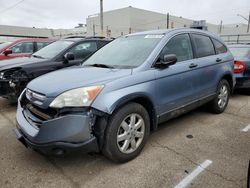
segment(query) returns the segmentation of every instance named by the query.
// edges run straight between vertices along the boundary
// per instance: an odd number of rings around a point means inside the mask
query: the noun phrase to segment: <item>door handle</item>
[[[189,68],[194,68],[198,66],[198,64],[191,63],[189,66]]]
[[[223,60],[219,58],[218,59],[217,57],[216,62],[221,62]]]

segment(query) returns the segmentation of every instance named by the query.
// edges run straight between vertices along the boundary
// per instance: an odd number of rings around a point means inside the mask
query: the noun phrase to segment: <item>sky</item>
[[[86,23],[86,18],[91,15],[99,13],[99,0],[0,0],[0,25],[10,25],[34,27],[47,28],[72,28],[78,25],[78,23]],[[210,23],[219,24],[222,19],[223,24],[246,23],[248,22],[236,14],[240,14],[247,18],[250,11],[250,0],[175,0],[104,0],[104,11],[127,7],[130,6],[143,9],[164,13],[168,12],[172,15],[179,16],[195,20],[205,20]]]

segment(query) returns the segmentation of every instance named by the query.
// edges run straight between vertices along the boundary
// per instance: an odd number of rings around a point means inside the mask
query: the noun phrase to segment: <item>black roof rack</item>
[[[86,39],[97,38],[101,39],[105,39],[107,37],[99,36],[90,36],[86,37]]]
[[[70,37],[66,37],[63,39],[67,39],[78,38],[87,38],[84,36],[68,36]]]
[[[63,38],[66,39],[107,39],[112,40],[116,39],[112,37],[113,38],[109,38],[100,36],[87,36],[89,37],[83,36],[70,36],[68,37]]]

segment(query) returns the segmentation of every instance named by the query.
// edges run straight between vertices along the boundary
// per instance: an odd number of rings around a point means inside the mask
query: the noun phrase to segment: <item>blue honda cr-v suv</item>
[[[91,57],[80,67],[75,67],[47,74],[30,82],[19,98],[17,114],[17,127],[15,131],[18,138],[23,144],[43,153],[59,155],[78,149],[82,149],[86,151],[100,151],[109,158],[118,162],[126,162],[136,157],[143,148],[151,131],[156,129],[158,124],[188,111],[206,103],[210,110],[215,113],[222,113],[227,106],[230,93],[234,89],[235,81],[233,74],[233,57],[225,45],[218,36],[200,30],[186,29],[172,29],[170,30],[161,30],[132,34],[117,39],[101,49]]]

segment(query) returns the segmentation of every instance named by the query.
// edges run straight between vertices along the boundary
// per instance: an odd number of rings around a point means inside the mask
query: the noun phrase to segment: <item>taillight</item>
[[[246,64],[244,62],[240,61],[235,61],[234,64],[234,73],[243,73],[244,72],[246,68]]]

